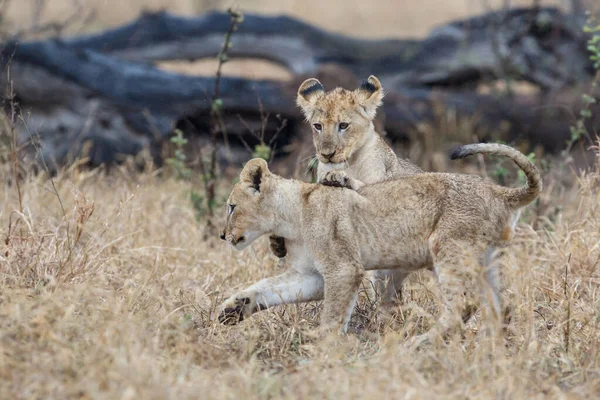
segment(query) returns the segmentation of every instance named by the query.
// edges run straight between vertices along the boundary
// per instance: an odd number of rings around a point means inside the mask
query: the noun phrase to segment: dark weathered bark
[[[89,140],[99,149],[91,154],[93,164],[113,161],[118,153],[135,154],[142,148],[162,141],[180,121],[190,117],[200,120],[210,112],[210,95],[214,82],[212,78],[183,76],[159,70],[149,65],[128,62],[88,50],[77,50],[54,41],[21,44],[13,48],[6,47],[3,53],[10,66],[15,92],[21,107],[27,115],[27,129],[21,129],[25,140],[33,132],[43,140],[46,157],[61,164],[70,153],[77,154],[83,143]],[[221,95],[225,109],[232,113],[255,113],[257,109],[257,97],[261,99],[266,112],[286,114],[295,112],[293,101],[289,96],[283,96],[277,82],[224,78],[221,84]]]
[[[500,139],[514,142],[523,141],[532,146],[539,145],[549,152],[557,152],[565,148],[566,143],[570,138],[570,127],[574,126],[579,116],[578,111],[581,107],[581,94],[594,92],[590,86],[574,89],[565,89],[549,94],[535,94],[512,97],[499,97],[466,92],[461,93],[441,90],[414,89],[406,91],[401,95],[389,94],[383,107],[385,114],[385,127],[391,140],[405,138],[415,140],[415,136],[427,126],[426,130],[434,130],[435,140],[459,140],[464,143],[473,139],[454,131],[454,119],[467,121],[473,132],[477,133],[479,139],[486,140]],[[600,107],[596,104],[592,109],[593,118],[587,121],[589,132],[598,132],[600,125]],[[596,90],[594,95],[600,98],[600,91]]]
[[[581,32],[581,19],[552,8],[520,8],[489,13],[439,27],[422,41],[393,39],[375,40],[358,39],[328,32],[287,16],[272,17],[248,14],[232,42],[231,56],[267,59],[281,64],[297,74],[314,73],[323,63],[337,63],[350,69],[358,76],[378,75],[391,83],[414,86],[429,85],[461,86],[467,81],[502,78],[508,74],[513,79],[521,78],[548,89],[589,79],[591,67],[585,48],[585,35]],[[133,61],[190,60],[216,56],[230,19],[226,13],[213,12],[194,18],[183,18],[164,13],[146,14],[130,24],[100,34],[64,40],[64,44],[70,47],[108,53]]]

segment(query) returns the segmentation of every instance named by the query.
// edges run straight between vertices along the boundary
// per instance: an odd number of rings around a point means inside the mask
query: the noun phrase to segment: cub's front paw
[[[341,187],[351,189],[353,189],[351,179],[345,171],[328,171],[323,177],[320,183],[326,186]]]
[[[244,320],[245,318],[258,311],[266,309],[266,307],[256,303],[254,296],[241,294],[232,296],[222,304],[220,313],[218,317],[220,323],[226,325],[234,325]]]
[[[222,311],[220,313],[218,317],[220,323],[226,325],[234,325],[244,320],[245,315],[247,313],[245,308],[249,306],[252,300],[248,297],[243,297],[239,298],[233,297],[224,302],[221,307]]]

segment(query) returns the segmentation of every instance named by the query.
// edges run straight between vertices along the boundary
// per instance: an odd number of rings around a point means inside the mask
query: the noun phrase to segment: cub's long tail
[[[527,181],[525,186],[518,188],[508,188],[502,187],[501,193],[503,194],[508,204],[515,208],[519,208],[527,205],[535,200],[539,195],[542,189],[542,183],[539,171],[536,167],[527,157],[517,150],[507,145],[487,143],[471,144],[459,147],[452,151],[450,155],[450,159],[460,159],[475,154],[493,154],[503,156],[511,159],[525,174]]]

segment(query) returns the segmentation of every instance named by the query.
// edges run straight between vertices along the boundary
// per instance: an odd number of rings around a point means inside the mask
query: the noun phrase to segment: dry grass
[[[195,185],[150,173],[130,174],[125,166],[108,173],[67,171],[55,179],[57,193],[45,177],[29,177],[23,185],[23,209],[21,213],[15,186],[5,184],[0,193],[5,201],[0,210],[0,392],[3,398],[177,398],[402,398],[460,398],[589,397],[600,390],[598,321],[600,236],[598,172],[583,175],[572,189],[561,184],[555,169],[545,175],[546,189],[539,206],[528,209],[510,254],[503,268],[515,313],[507,343],[485,336],[486,320],[477,317],[464,339],[454,338],[448,345],[415,352],[404,346],[403,335],[428,325],[437,313],[436,285],[429,273],[417,274],[408,281],[406,303],[392,319],[383,319],[363,300],[354,318],[354,334],[317,340],[312,333],[318,321],[319,304],[281,307],[259,313],[236,327],[225,327],[216,323],[214,309],[226,295],[278,270],[263,239],[245,252],[234,252],[218,242],[202,242],[202,227],[197,224],[186,193]],[[227,193],[231,181],[223,179],[221,187]]]
[[[132,173],[125,165],[110,172],[67,170],[52,182],[42,176],[27,176],[22,186],[22,208],[15,187],[6,180],[0,192],[4,201],[0,213],[0,398],[105,398],[109,399],[218,398],[432,398],[534,398],[593,397],[600,389],[598,312],[600,243],[599,164],[595,171],[578,177],[553,168],[544,175],[546,188],[539,205],[529,208],[503,268],[514,315],[506,342],[486,336],[487,320],[475,318],[464,339],[454,338],[449,344],[416,352],[405,347],[404,335],[420,331],[435,319],[439,303],[435,283],[430,273],[415,274],[407,283],[406,302],[391,319],[384,319],[363,299],[352,321],[356,331],[347,337],[314,338],[320,310],[319,304],[280,307],[259,313],[236,327],[223,327],[215,321],[215,307],[229,294],[278,271],[264,239],[244,252],[234,252],[217,241],[202,242],[202,226],[196,223],[188,195],[199,183],[182,182],[153,172]],[[292,13],[333,30],[368,36],[422,34],[433,24],[466,14],[457,1],[420,3],[421,17],[397,5],[387,7],[346,6],[343,19],[336,7],[318,1],[320,13],[314,12],[316,2],[247,1],[246,9]],[[173,12],[193,13],[193,1],[130,1],[95,0],[102,26],[124,22],[138,13],[142,3],[154,8],[168,4]],[[64,0],[52,0],[54,12],[59,13]],[[13,10],[15,21],[27,11],[25,7]],[[230,188],[230,180],[221,181],[224,196]],[[1,165],[0,174],[9,176],[7,166]]]

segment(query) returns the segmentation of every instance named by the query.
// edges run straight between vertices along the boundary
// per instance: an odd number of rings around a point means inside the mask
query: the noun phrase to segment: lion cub
[[[380,135],[375,131],[373,122],[378,107],[381,106],[384,94],[381,84],[375,76],[370,76],[360,87],[352,91],[340,88],[325,92],[324,88],[318,80],[313,78],[305,80],[298,89],[297,102],[313,130],[313,140],[318,160],[318,180],[322,181],[329,170],[345,170],[355,181],[354,190],[365,184],[372,184],[395,178],[422,173],[421,169],[410,161],[398,158]]]
[[[306,118],[311,125],[318,164],[317,172],[318,182],[328,185],[345,184],[355,190],[366,184],[372,184],[396,178],[418,174],[423,172],[419,167],[407,160],[399,159],[385,141],[375,130],[373,122],[378,108],[382,103],[384,93],[380,82],[375,76],[370,76],[356,91],[338,88],[326,93],[322,84],[315,78],[308,79],[300,85],[297,95],[297,102]],[[394,299],[401,296],[401,284],[408,274],[398,270],[379,270],[371,272],[371,281],[383,304],[393,303]],[[285,256],[285,245],[283,239],[272,236],[271,241],[271,249],[278,256]],[[345,170],[350,177],[344,182],[338,182],[336,177],[329,172]]]
[[[253,159],[246,164],[228,199],[228,216],[221,238],[240,251],[264,234],[273,234],[285,238],[290,269],[278,276],[265,279],[232,296],[222,304],[219,320],[223,323],[235,323],[255,312],[273,306],[301,301],[324,300],[324,308],[321,319],[324,325],[337,325],[344,332],[357,299],[359,286],[366,269],[393,269],[407,273],[425,268],[434,268],[446,306],[438,322],[443,332],[460,325],[460,315],[470,294],[459,274],[466,269],[462,255],[464,251],[483,264],[483,275],[490,287],[493,311],[499,317],[501,307],[495,268],[490,256],[495,247],[510,241],[519,209],[538,198],[542,185],[538,170],[524,155],[508,146],[495,144],[475,144],[461,147],[452,153],[451,158],[461,158],[478,153],[502,155],[511,158],[525,173],[527,184],[520,188],[506,188],[472,175],[435,173],[423,173],[365,186],[358,192],[340,187],[331,187],[282,178],[270,172],[264,159]]]

